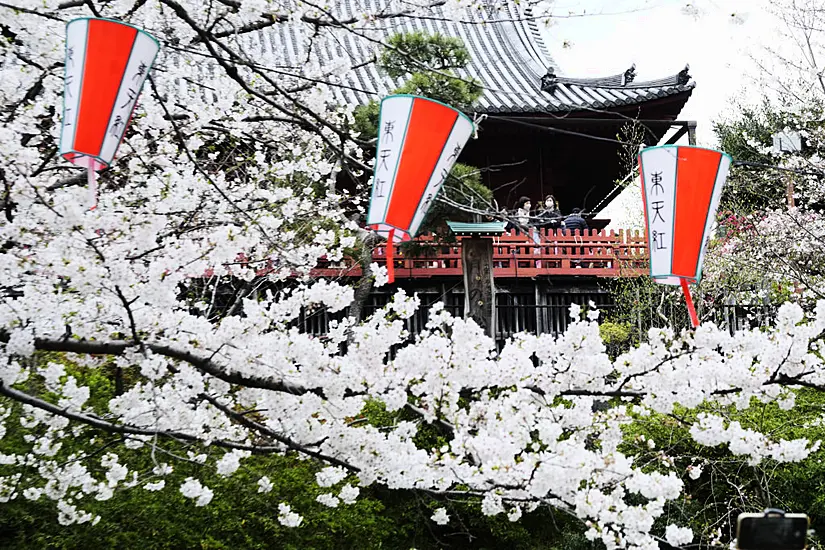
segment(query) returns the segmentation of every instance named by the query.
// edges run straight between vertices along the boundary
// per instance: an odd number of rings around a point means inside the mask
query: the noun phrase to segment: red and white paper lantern
[[[393,279],[392,251],[394,242],[407,241],[415,237],[438,193],[466,143],[474,131],[474,124],[468,117],[450,106],[426,98],[409,95],[392,95],[381,101],[377,150],[367,226],[387,239],[387,264],[390,283]]]
[[[95,18],[82,18],[70,21],[66,27],[66,46],[63,113],[60,146],[60,154],[64,159],[88,169],[91,192],[96,196],[95,171],[108,167],[112,162],[129,123],[142,87],[159,50],[159,43],[154,37],[138,28],[118,21]]]
[[[689,146],[668,145],[642,149],[639,159],[645,214],[647,239],[650,261],[650,275],[658,284],[682,285],[694,325],[698,325],[687,285],[700,281],[705,248],[715,219],[724,184],[732,161],[730,156],[719,151]]]

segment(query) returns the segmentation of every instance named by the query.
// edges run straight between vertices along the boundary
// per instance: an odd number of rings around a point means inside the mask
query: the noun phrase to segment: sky
[[[691,3],[681,0],[556,0],[554,13],[559,16],[548,30],[550,51],[564,76],[579,77],[605,76],[622,72],[636,63],[637,81],[658,78],[678,73],[688,63],[697,86],[679,119],[698,121],[697,136],[700,144],[713,145],[712,121],[723,115],[731,100],[742,97],[750,101],[758,94],[753,78],[759,74],[749,55],[759,55],[762,42],[775,33],[779,23],[764,8],[766,0],[696,0]],[[693,7],[699,14],[691,17],[685,13]],[[562,17],[570,12],[578,16]]]
[[[681,0],[557,0],[554,12],[560,16],[573,12],[575,17],[559,17],[547,32],[550,50],[562,74],[571,77],[595,77],[620,73],[636,63],[637,81],[659,78],[675,74],[688,65],[697,87],[678,118],[697,121],[697,145],[713,147],[717,144],[712,131],[712,123],[725,117],[737,102],[751,103],[759,99],[761,88],[756,82],[760,73],[751,57],[763,54],[762,45],[779,31],[779,22],[765,8],[768,0],[696,0],[691,3]],[[636,183],[630,186],[596,217],[612,219],[608,228],[641,228],[643,221],[640,189]],[[687,14],[692,6],[699,14]]]

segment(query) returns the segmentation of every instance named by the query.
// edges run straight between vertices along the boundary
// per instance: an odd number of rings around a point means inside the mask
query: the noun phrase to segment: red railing
[[[605,277],[638,276],[648,271],[648,259],[644,234],[637,231],[603,231],[591,230],[567,232],[542,229],[530,236],[512,233],[493,238],[493,258],[494,276],[500,278],[525,278],[550,275],[585,275]],[[431,235],[423,235],[417,238],[413,249],[405,253],[396,247],[394,264],[396,278],[422,278],[462,275],[460,244],[436,242]],[[349,258],[340,263],[320,262],[313,275],[322,277],[361,276],[360,266]],[[380,265],[387,265],[383,243],[374,249],[372,260]]]

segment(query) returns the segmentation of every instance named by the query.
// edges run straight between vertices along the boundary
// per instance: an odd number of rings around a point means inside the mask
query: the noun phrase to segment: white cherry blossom
[[[613,358],[599,335],[599,315],[592,308],[573,306],[569,329],[561,335],[515,334],[500,351],[474,322],[452,317],[441,302],[430,310],[422,332],[410,334],[410,320],[420,307],[419,297],[397,290],[388,304],[361,322],[345,316],[356,290],[347,280],[309,277],[319,260],[335,263],[361,242],[358,224],[347,217],[358,199],[338,189],[336,177],[344,170],[363,175],[366,145],[349,133],[354,106],[343,106],[338,79],[360,61],[344,56],[322,63],[312,51],[305,65],[274,73],[283,60],[262,47],[266,33],[229,33],[206,41],[222,53],[216,58],[199,35],[219,16],[226,28],[245,29],[279,16],[308,32],[317,51],[339,52],[340,40],[355,40],[372,52],[371,34],[393,10],[429,13],[431,3],[390,0],[343,25],[330,23],[310,4],[272,0],[218,6],[211,16],[194,0],[98,3],[106,17],[124,18],[162,38],[162,51],[113,166],[101,172],[99,206],[88,211],[84,172],[53,154],[58,146],[65,20],[89,15],[86,3],[24,0],[20,11],[0,6],[0,25],[16,38],[0,44],[0,132],[3,187],[0,232],[0,438],[21,430],[24,449],[1,453],[0,501],[49,499],[63,525],[99,521],[83,507],[93,500],[117,499],[119,491],[176,489],[193,506],[207,506],[215,495],[192,470],[235,476],[251,453],[290,454],[320,463],[315,482],[326,490],[317,501],[327,506],[351,505],[369,485],[425,492],[438,499],[458,489],[488,515],[505,514],[513,522],[541,505],[560,509],[587,522],[587,536],[612,548],[656,549],[654,526],[668,503],[684,497],[685,479],[701,477],[701,466],[660,459],[655,472],[624,446],[624,429],[635,421],[706,405],[747,409],[756,402],[794,409],[793,387],[825,388],[821,335],[825,327],[825,300],[804,310],[798,303],[782,306],[774,326],[732,334],[709,323],[682,333],[666,327],[651,330],[644,342]],[[705,409],[689,419],[692,440],[753,461],[798,462],[820,451],[819,441],[787,439]],[[116,395],[105,395],[79,373],[117,372],[130,373]],[[282,526],[299,527],[310,512],[281,501],[276,518]],[[308,317],[321,312],[339,315],[324,335],[304,328]],[[371,426],[364,411],[377,406],[408,419]],[[431,425],[446,435],[436,448],[420,448],[415,437]],[[676,545],[693,541],[690,530],[670,524],[664,536]],[[268,499],[274,488],[269,476],[250,480],[249,491]],[[482,5],[461,0],[443,6],[447,18]],[[386,285],[386,268],[372,264],[375,285]],[[128,443],[96,453],[112,437],[123,437]],[[431,517],[437,523],[450,521],[441,507]],[[638,453],[654,454],[655,443],[644,443]]]

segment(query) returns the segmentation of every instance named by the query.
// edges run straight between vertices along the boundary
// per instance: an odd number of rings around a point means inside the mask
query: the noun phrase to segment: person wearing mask
[[[540,218],[539,225],[542,229],[542,237],[551,240],[555,245],[556,241],[552,237],[552,232],[561,228],[562,217],[557,201],[553,195],[548,195],[545,199],[543,209],[537,216]],[[558,254],[559,250],[557,246],[550,247],[552,248],[547,248],[547,252],[551,254]]]
[[[540,226],[550,229],[556,229],[560,227],[562,216],[558,207],[558,204],[554,196],[548,195],[544,202],[544,209],[537,215],[541,219]]]
[[[526,228],[530,225],[530,216],[532,205],[531,200],[527,197],[521,197],[517,203],[516,208],[516,217],[520,225]]]

